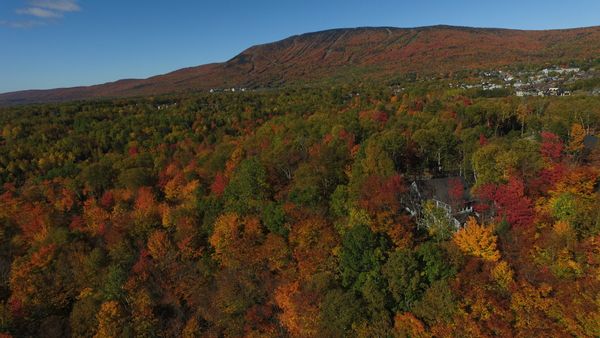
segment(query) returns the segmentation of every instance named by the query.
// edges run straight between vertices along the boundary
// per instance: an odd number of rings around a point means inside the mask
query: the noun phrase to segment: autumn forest
[[[600,96],[576,95],[565,97],[520,97],[504,94],[482,96],[474,91],[447,88],[434,81],[408,81],[395,85],[363,83],[322,87],[301,86],[240,92],[197,93],[0,108],[0,337],[97,337],[600,337],[600,144]]]

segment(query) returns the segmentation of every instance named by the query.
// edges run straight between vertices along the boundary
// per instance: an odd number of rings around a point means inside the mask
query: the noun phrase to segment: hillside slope
[[[595,27],[561,30],[531,31],[440,26],[415,28],[365,28],[339,29],[303,34],[268,44],[253,46],[226,62],[182,69],[174,72],[141,80],[124,80],[95,86],[60,89],[27,91],[0,94],[0,105],[38,102],[47,102],[106,97],[122,97],[227,87],[256,87],[275,86],[302,81],[310,81],[334,78],[348,78],[354,76],[379,77],[390,76],[408,72],[432,73],[477,68],[488,68],[512,64],[532,63],[536,64],[593,58],[600,55],[600,27]]]

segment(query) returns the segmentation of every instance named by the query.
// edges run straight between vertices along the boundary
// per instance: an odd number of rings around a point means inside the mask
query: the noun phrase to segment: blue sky
[[[517,1],[455,0],[451,1],[421,0],[404,1],[380,0],[361,1],[269,0],[260,1],[158,0],[0,0],[0,92],[28,89],[40,89],[101,83],[124,78],[142,78],[163,73],[185,67],[227,60],[251,45],[278,40],[296,34],[338,27],[377,26],[411,27],[439,24],[527,29],[550,29],[600,25],[600,0],[567,1],[549,0]]]

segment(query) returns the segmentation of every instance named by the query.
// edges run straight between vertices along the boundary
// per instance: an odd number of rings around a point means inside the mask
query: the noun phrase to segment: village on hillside
[[[600,69],[596,68],[564,67],[552,66],[536,70],[493,70],[481,71],[466,78],[454,78],[447,84],[451,88],[469,90],[477,90],[490,93],[497,91],[504,92],[520,97],[535,97],[583,95],[600,96]],[[211,88],[208,92],[212,94],[244,92],[253,90],[245,87],[228,87],[226,88]],[[404,92],[406,88],[399,84],[394,84],[389,87],[397,94]],[[443,76],[420,77],[419,81],[442,81]],[[348,97],[359,96],[359,93],[353,92]]]
[[[597,83],[600,76],[600,71],[594,68],[584,69],[577,67],[565,67],[554,66],[534,71],[510,71],[504,70],[482,71],[477,78],[477,80],[469,83],[460,82],[448,84],[451,88],[474,89],[478,89],[486,91],[501,90],[510,90],[518,97],[533,96],[571,96],[576,90],[577,93],[597,96],[600,95],[600,84]]]

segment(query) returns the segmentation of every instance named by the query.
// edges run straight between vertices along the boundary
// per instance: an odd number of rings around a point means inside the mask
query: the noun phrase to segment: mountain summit
[[[280,41],[251,47],[228,61],[182,69],[166,74],[139,80],[124,80],[93,86],[46,90],[34,90],[0,94],[0,104],[6,105],[39,102],[49,102],[97,98],[122,97],[232,87],[243,87],[256,88],[329,79],[348,79],[360,77],[379,78],[394,76],[410,72],[423,73],[444,73],[470,69],[484,69],[509,65],[557,63],[594,58],[600,55],[600,27],[538,31],[441,26],[415,28],[371,27],[329,30],[293,36]]]

